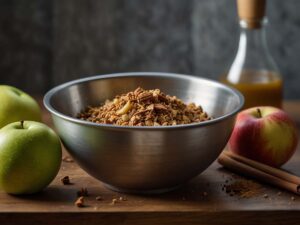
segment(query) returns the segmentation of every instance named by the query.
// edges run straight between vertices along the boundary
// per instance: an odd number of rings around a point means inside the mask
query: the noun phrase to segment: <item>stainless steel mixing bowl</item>
[[[84,170],[110,187],[115,190],[129,192],[150,193],[168,191],[196,176],[208,167],[218,156],[226,144],[232,131],[236,115],[243,105],[244,100],[239,92],[217,82],[192,76],[164,73],[144,73],[126,73],[96,76],[73,81],[58,86],[49,91],[44,98],[44,105],[51,113],[55,127],[64,145],[71,155]],[[158,88],[168,94],[177,96],[185,102],[194,102],[202,106],[204,110],[214,117],[213,120],[196,124],[152,127],[134,127],[98,124],[76,119],[77,114],[90,105],[99,105],[107,99],[111,99],[116,95],[133,90],[139,86],[148,89]]]

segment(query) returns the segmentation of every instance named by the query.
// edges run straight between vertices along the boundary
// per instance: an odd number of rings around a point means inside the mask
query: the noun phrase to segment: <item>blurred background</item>
[[[238,43],[239,31],[235,0],[151,0],[146,1],[134,0],[87,0],[83,1],[71,0],[32,0],[28,1],[14,0],[0,0],[0,7],[0,83],[13,85],[32,94],[42,94],[55,85],[74,79],[97,74],[132,71],[159,71],[191,74],[216,79],[227,70],[235,55]],[[294,0],[284,1],[280,0],[269,0],[267,8],[269,23],[267,34],[269,48],[281,71],[285,84],[285,99],[300,99],[300,93],[300,0]]]

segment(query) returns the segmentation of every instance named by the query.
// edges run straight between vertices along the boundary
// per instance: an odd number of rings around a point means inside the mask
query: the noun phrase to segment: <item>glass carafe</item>
[[[261,5],[266,1],[261,0],[255,1],[251,0],[238,0],[238,5],[240,20],[240,36],[237,54],[231,66],[226,74],[221,77],[221,81],[239,90],[245,96],[245,103],[244,108],[247,108],[255,106],[273,106],[281,108],[282,106],[282,90],[283,88],[281,75],[268,49],[266,39],[266,33],[265,28],[268,22],[264,15],[264,7],[262,12],[258,12],[253,16],[255,9],[259,8],[261,10]],[[252,3],[252,16],[251,20],[245,16],[245,12],[239,12],[243,9],[249,10],[249,5],[244,9],[242,4],[248,3],[250,1]],[[253,5],[256,1],[259,6]]]

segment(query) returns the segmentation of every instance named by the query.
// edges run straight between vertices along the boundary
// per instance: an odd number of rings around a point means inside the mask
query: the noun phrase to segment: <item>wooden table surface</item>
[[[300,196],[295,195],[263,184],[262,189],[255,196],[248,198],[242,198],[237,195],[231,196],[222,190],[222,185],[226,183],[244,179],[224,169],[216,162],[196,178],[175,191],[166,194],[150,196],[140,196],[117,193],[105,188],[103,184],[90,176],[77,166],[76,162],[63,162],[59,174],[46,190],[40,193],[28,196],[12,196],[0,191],[0,224],[62,224],[66,225],[87,224],[200,224],[254,224],[258,223],[279,224],[300,224]],[[300,146],[294,157],[283,167],[300,176]],[[287,102],[284,107],[294,119],[300,124],[300,102]],[[74,202],[77,197],[77,191],[83,187],[88,189],[89,196],[85,198],[86,207],[81,208],[75,207]],[[67,175],[71,178],[72,185],[62,185],[61,178]],[[44,109],[43,114],[44,122],[52,126],[49,114]],[[101,196],[102,200],[96,201],[96,196]],[[113,199],[119,199],[116,203],[112,204]],[[119,201],[120,197],[127,201]],[[279,196],[278,192],[283,192]]]

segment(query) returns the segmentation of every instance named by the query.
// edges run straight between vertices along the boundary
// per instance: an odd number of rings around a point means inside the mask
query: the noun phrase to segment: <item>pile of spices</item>
[[[139,87],[135,90],[122,95],[118,95],[112,100],[106,100],[104,105],[95,107],[89,107],[83,112],[78,115],[78,118],[92,122],[104,124],[110,124],[127,126],[164,126],[195,123],[212,119],[204,112],[201,106],[196,106],[195,103],[186,104],[175,96],[169,96],[157,89],[151,90],[145,90]]]
[[[255,197],[262,194],[263,188],[261,185],[253,181],[249,180],[238,180],[229,184],[225,184],[222,186],[222,190],[229,194],[231,196],[237,195],[238,196],[242,198],[248,198]]]

